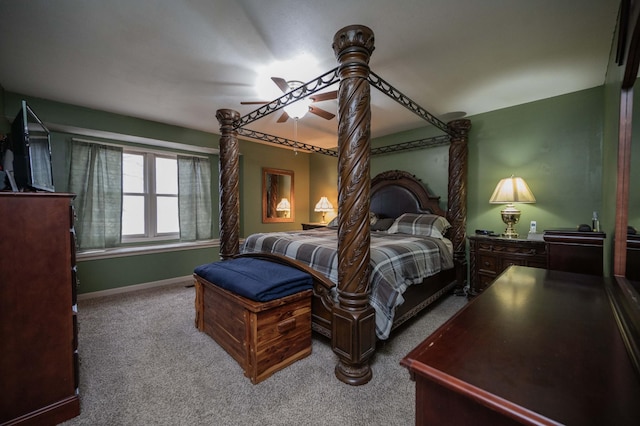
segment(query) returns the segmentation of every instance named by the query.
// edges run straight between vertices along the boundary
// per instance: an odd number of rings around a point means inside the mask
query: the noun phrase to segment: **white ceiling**
[[[304,54],[316,57],[319,72],[309,75],[295,69],[286,78],[306,81],[337,66],[331,45],[335,32],[350,24],[363,24],[373,29],[376,41],[370,64],[373,71],[434,115],[476,114],[602,85],[604,81],[620,0],[232,0],[0,0],[0,85],[7,91],[217,133],[216,109],[232,108],[244,115],[257,107],[239,105],[241,101],[261,100],[254,86],[260,68]],[[373,90],[372,106],[372,133],[374,137],[424,126],[424,122]],[[301,118],[297,132],[299,141],[323,147],[336,146],[336,119],[327,121],[312,114]],[[293,121],[277,125],[278,112],[248,127],[287,138],[293,138]],[[315,105],[336,113],[336,101],[325,101]]]

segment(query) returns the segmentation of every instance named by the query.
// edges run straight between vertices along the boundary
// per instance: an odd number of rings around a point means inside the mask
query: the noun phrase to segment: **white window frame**
[[[179,231],[172,233],[158,233],[156,220],[157,216],[157,197],[155,181],[155,158],[168,158],[177,160],[177,154],[167,152],[137,148],[123,147],[123,154],[143,155],[144,197],[145,223],[145,233],[133,235],[122,235],[121,240],[123,244],[136,243],[153,243],[161,241],[177,241],[180,237]],[[127,195],[140,195],[140,193],[131,193],[123,191],[123,198]],[[164,194],[160,197],[171,197]],[[175,194],[175,198],[178,199],[179,194]]]

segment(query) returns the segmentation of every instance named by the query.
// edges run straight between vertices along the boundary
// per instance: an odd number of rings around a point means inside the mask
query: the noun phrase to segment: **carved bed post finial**
[[[467,274],[466,266],[466,228],[467,206],[467,182],[468,148],[468,133],[471,127],[471,121],[467,119],[461,119],[448,122],[448,127],[454,131],[455,135],[450,138],[449,157],[448,204],[447,217],[452,226],[451,235],[454,251],[454,262],[456,270],[456,278],[459,285],[464,286]]]
[[[239,254],[239,153],[237,132],[233,127],[233,122],[241,117],[238,111],[227,109],[221,109],[216,112],[216,117],[220,124],[221,136],[219,146],[219,192],[220,214],[220,258],[224,260]]]
[[[353,25],[339,30],[334,37],[333,49],[339,64],[338,119],[338,148],[339,152],[338,171],[338,207],[339,215],[338,238],[338,304],[333,308],[332,348],[340,360],[336,368],[336,376],[345,383],[356,385],[367,383],[372,377],[369,360],[374,351],[376,342],[375,329],[375,313],[369,302],[370,221],[369,217],[370,195],[370,129],[371,111],[370,107],[369,58],[374,49],[374,34],[367,26]]]

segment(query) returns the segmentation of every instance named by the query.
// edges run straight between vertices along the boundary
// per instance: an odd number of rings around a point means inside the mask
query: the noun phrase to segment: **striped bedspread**
[[[450,240],[404,234],[389,234],[381,232],[373,232],[371,236],[370,262],[371,266],[370,302],[376,313],[376,333],[379,339],[387,339],[390,333],[396,307],[404,302],[402,295],[409,285],[421,283],[423,279],[453,266],[452,246]],[[242,253],[252,253],[263,252],[280,254],[300,261],[307,264],[337,284],[337,229],[321,228],[311,230],[253,234],[246,239],[242,249]]]

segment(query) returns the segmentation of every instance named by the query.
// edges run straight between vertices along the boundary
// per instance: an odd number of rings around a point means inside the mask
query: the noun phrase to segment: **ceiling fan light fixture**
[[[312,106],[313,103],[337,98],[337,91],[328,92],[307,96],[307,89],[304,83],[298,80],[293,80],[287,81],[281,77],[274,77],[270,79],[285,95],[278,98],[278,103],[283,102],[291,102],[283,107],[283,112],[277,120],[278,123],[285,123],[290,117],[296,120],[303,117],[309,112],[330,121],[336,115],[316,106]],[[268,104],[268,101],[247,101],[240,103],[244,105],[255,104]]]
[[[309,110],[312,100],[308,98],[305,98],[284,107],[284,111],[292,118],[302,118]]]
[[[288,105],[284,107],[284,111],[292,118],[297,119],[301,118],[308,112],[312,102],[314,102],[309,98],[303,98],[299,100]],[[286,83],[295,97],[303,96],[305,92],[304,83],[300,81],[296,80],[291,80]]]

